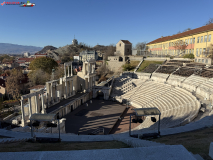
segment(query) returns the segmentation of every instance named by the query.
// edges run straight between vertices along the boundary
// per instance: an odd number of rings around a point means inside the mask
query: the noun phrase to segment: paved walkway
[[[93,99],[92,103],[88,103],[88,107],[84,104],[75,109],[73,112],[71,112],[65,116],[63,117],[66,118],[65,125],[65,127],[66,133],[85,134],[91,133],[92,132],[99,128],[104,128],[104,134],[108,134],[111,129],[114,125],[122,113],[126,108],[126,106],[116,102]]]
[[[121,116],[124,117],[123,119],[117,122],[111,131],[110,134],[116,134],[121,133],[127,131],[129,131],[130,115],[134,112],[133,108],[135,107],[129,106],[130,107],[127,111],[126,109],[126,112]],[[140,125],[140,123],[131,123],[131,129],[133,129]]]
[[[73,159],[78,160],[89,160],[87,159],[96,160],[144,160],[178,160],[197,160],[181,145],[177,145],[175,146],[157,146],[153,147],[135,148],[108,149],[89,150],[65,151],[46,151],[40,152],[42,151],[30,152],[4,152],[0,153],[0,160],[21,160],[25,159],[36,160],[68,160]]]

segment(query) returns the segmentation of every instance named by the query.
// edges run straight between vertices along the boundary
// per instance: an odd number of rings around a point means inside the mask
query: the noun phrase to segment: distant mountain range
[[[14,44],[6,43],[0,43],[0,54],[22,54],[26,52],[30,52],[29,53],[33,54],[43,49],[41,48],[43,47],[27,46]]]

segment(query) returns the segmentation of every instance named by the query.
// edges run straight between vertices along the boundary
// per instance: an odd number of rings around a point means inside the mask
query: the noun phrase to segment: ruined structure
[[[93,97],[89,95],[93,94],[92,93],[92,88],[95,84],[95,75],[96,77],[95,68],[95,61],[88,61],[90,62],[85,62],[83,65],[82,71],[78,72],[77,75],[73,75],[72,70],[72,62],[70,62],[64,63],[64,77],[59,78],[59,79],[46,82],[46,84],[45,88],[39,89],[34,89],[30,90],[30,94],[24,95],[21,98],[21,109],[22,113],[21,122],[21,126],[25,126],[28,121],[30,116],[35,113],[46,113],[49,108],[58,104],[60,106],[55,108],[51,113],[59,113],[61,117],[67,114],[72,110],[76,108],[83,103]],[[73,97],[74,96],[77,96],[77,97],[75,99],[71,99],[70,102],[62,106],[61,107],[60,104],[61,100],[66,99]],[[78,96],[76,94],[78,93],[76,92],[81,92],[85,93]],[[24,102],[28,99],[28,104],[24,106]]]

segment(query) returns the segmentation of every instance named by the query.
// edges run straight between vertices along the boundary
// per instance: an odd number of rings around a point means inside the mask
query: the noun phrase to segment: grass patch
[[[129,148],[131,147],[122,142],[116,141],[109,141],[107,142],[86,142],[80,143],[70,142],[52,143],[41,143],[35,142],[37,143],[29,142],[23,142],[4,144],[0,144],[0,152],[15,152],[34,151],[54,151],[73,150],[83,150],[102,149],[114,149],[125,148]]]
[[[124,72],[125,71],[134,71],[134,70],[140,62],[141,61],[130,61],[130,63],[128,64],[124,64],[122,67]]]
[[[130,63],[135,69],[137,67],[140,62],[141,61],[130,61]]]
[[[162,61],[145,61],[147,60],[143,61],[138,70],[137,71],[137,72],[141,72],[142,71],[151,64],[161,64],[164,62]]]
[[[209,127],[211,128],[207,128],[195,131],[173,135],[164,136],[160,138],[151,140],[153,141],[170,145],[176,145],[180,144],[184,146],[186,149],[194,154],[200,154],[205,160],[209,160],[212,159],[208,156],[210,144],[213,140],[213,127]]]

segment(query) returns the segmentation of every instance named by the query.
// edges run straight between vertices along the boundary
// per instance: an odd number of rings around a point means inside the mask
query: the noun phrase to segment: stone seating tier
[[[160,83],[153,81],[145,81],[139,88],[135,88],[131,93],[127,93],[121,96],[123,100],[124,99],[129,99],[127,98],[131,97],[130,101],[131,101],[133,106],[138,108],[143,107],[156,107],[162,112],[161,116],[163,120],[161,124],[163,128],[175,126],[180,124],[191,116],[196,114],[198,112],[199,108],[199,103],[195,97],[189,92],[181,88],[177,87],[172,87],[171,85]],[[149,130],[154,129],[155,129],[155,125],[153,125],[153,122],[145,120],[140,126],[142,128],[149,128]]]
[[[192,76],[190,75],[194,74],[195,70],[194,68],[182,67],[183,68],[178,68],[180,69],[175,72],[172,74],[186,77]]]
[[[213,78],[213,70],[204,69],[200,72],[196,72],[196,76],[197,75],[202,77]]]
[[[179,68],[177,67],[179,66],[163,66],[159,67],[159,69],[155,72],[160,73],[171,74],[172,73]]]

